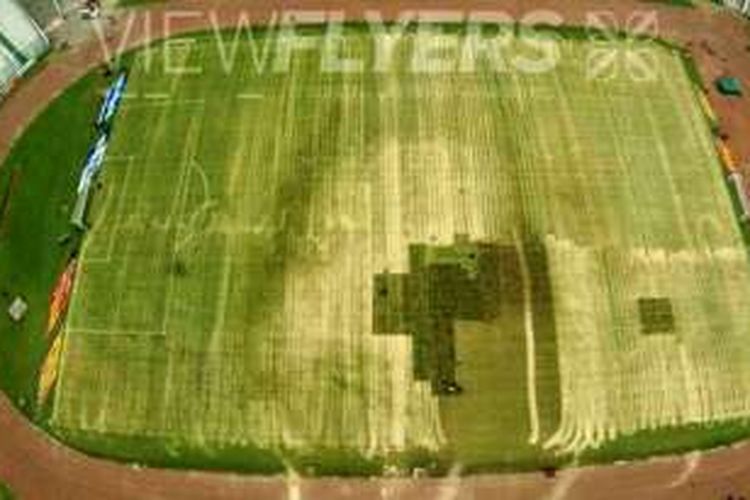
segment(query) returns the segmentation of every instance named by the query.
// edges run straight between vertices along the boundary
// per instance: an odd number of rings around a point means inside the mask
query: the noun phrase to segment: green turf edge
[[[48,347],[44,334],[49,296],[56,280],[70,254],[77,248],[77,237],[64,245],[58,244],[58,238],[71,231],[69,223],[69,210],[74,200],[81,164],[93,135],[93,124],[98,100],[107,82],[92,72],[74,84],[37,117],[13,146],[0,171],[0,193],[7,193],[12,175],[17,176],[17,188],[10,194],[6,217],[0,223],[0,347],[0,387],[25,414],[34,417],[37,370]],[[30,306],[29,316],[20,324],[13,324],[5,312],[16,294],[24,296]]]
[[[722,169],[721,173],[725,181],[725,185],[734,211],[735,219],[747,250],[750,259],[750,221],[743,220],[743,213],[742,204],[737,193],[730,182],[727,177],[727,173]],[[692,55],[686,49],[677,48],[679,55],[684,68],[690,80],[693,84],[693,95],[694,99],[698,100],[701,93],[705,94],[707,90],[705,82],[698,66]],[[718,118],[714,120],[702,112],[708,126],[715,138],[718,138],[720,131],[720,123]],[[750,438],[750,429],[745,436]]]
[[[261,448],[253,444],[221,447],[211,451],[205,449],[187,445],[178,439],[144,437],[68,429],[44,427],[61,441],[91,456],[117,460],[122,462],[143,465],[181,469],[227,470],[265,474],[273,474],[285,472],[286,468],[279,455],[270,450]]]
[[[750,437],[750,419],[737,419],[711,424],[689,424],[677,427],[668,427],[638,431],[632,434],[619,437],[605,443],[597,449],[587,450],[578,457],[578,464],[583,465],[609,463],[621,460],[633,460],[651,457],[685,453],[697,450],[710,450],[720,448]]]
[[[676,7],[691,8],[695,8],[696,4],[694,0],[640,0],[644,3],[651,4],[658,4]]]
[[[166,0],[118,0],[117,7],[126,8],[149,7],[158,4],[165,3]]]
[[[16,498],[13,492],[9,486],[5,483],[0,480],[0,500],[13,500]]]
[[[187,444],[178,439],[159,437],[144,437],[43,426],[45,430],[59,440],[79,451],[91,456],[115,460],[136,466],[165,467],[186,470],[206,470],[229,471],[266,475],[283,474],[290,470],[307,477],[330,476],[349,477],[378,477],[389,471],[397,475],[410,475],[417,469],[429,476],[444,476],[450,468],[452,460],[448,455],[420,448],[386,455],[365,456],[362,452],[353,448],[326,448],[320,447],[297,450],[273,449],[260,447],[252,443],[232,446],[220,446],[210,450]],[[505,464],[508,470],[518,470],[510,464]]]

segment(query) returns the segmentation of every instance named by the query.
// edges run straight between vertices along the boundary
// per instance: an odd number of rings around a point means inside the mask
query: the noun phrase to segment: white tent
[[[750,16],[750,0],[725,0],[724,3],[728,6],[738,10],[744,14]]]
[[[21,72],[22,68],[4,46],[0,45],[0,95],[2,95],[9,82]]]
[[[36,62],[48,50],[48,41],[46,36],[31,17],[13,0],[0,0],[0,94],[4,93],[13,79],[22,74]]]

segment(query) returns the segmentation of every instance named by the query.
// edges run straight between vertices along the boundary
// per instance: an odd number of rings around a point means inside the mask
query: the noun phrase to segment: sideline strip
[[[201,98],[171,99],[172,98],[158,99],[141,98],[135,97],[123,104],[123,109],[129,110],[143,108],[165,107],[176,106],[201,106],[205,105],[205,99]]]
[[[237,94],[236,98],[242,100],[257,100],[265,98],[264,94],[256,93],[239,93],[241,94]]]
[[[93,336],[128,336],[151,337],[162,337],[166,336],[166,332],[162,331],[134,330],[119,329],[97,328],[74,327],[70,327],[66,330],[71,334],[80,333]]]

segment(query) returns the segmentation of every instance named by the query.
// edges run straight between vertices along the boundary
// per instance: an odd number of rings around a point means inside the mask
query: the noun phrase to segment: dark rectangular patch
[[[663,334],[674,333],[675,325],[674,315],[670,299],[662,297],[653,297],[649,298],[638,298],[638,304],[641,327],[642,334]]]
[[[401,334],[408,333],[407,317],[408,313],[407,300],[408,295],[407,284],[407,274],[382,273],[376,275],[374,281],[373,306],[373,328],[375,333],[386,334]]]

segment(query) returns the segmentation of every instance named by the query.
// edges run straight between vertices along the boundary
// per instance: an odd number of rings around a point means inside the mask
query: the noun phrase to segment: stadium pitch
[[[158,464],[270,471],[290,468],[312,473],[382,474],[384,468],[439,467],[456,462],[469,470],[552,466],[623,441],[607,458],[627,458],[629,437],[663,429],[701,437],[711,433],[709,424],[734,423],[750,414],[747,309],[742,300],[750,291],[747,252],[705,120],[680,52],[647,40],[612,41],[618,51],[648,49],[658,70],[652,78],[636,78],[626,71],[592,77],[587,65],[592,45],[576,37],[556,39],[560,58],[548,72],[494,71],[486,60],[471,71],[413,71],[408,55],[414,36],[405,37],[388,71],[323,72],[317,51],[296,52],[286,72],[257,72],[257,54],[240,44],[231,73],[211,34],[185,38],[179,48],[159,43],[131,57],[129,92],[117,121],[83,247],[49,419],[51,429],[69,443],[93,453]],[[368,58],[367,34],[350,29],[342,51]],[[675,441],[659,440],[641,445],[655,452],[673,450]]]

